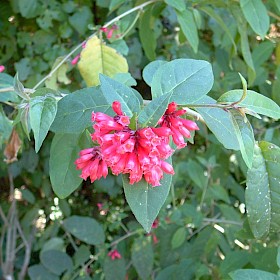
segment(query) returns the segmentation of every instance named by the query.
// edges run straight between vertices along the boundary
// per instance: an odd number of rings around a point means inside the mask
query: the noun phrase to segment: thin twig
[[[240,222],[228,220],[221,219],[209,218],[204,218],[203,221],[207,223],[218,223],[216,224],[220,223],[229,224],[235,225],[242,226],[242,223]]]
[[[37,88],[55,73],[65,62],[69,58],[86,43],[86,41],[96,35],[96,32],[95,32],[86,40],[85,40],[74,48],[69,54],[65,56],[55,68],[51,70],[51,72],[36,84],[33,88],[33,90],[37,89]],[[138,10],[142,10],[145,6],[149,5],[158,1],[159,0],[152,0],[146,2],[131,9],[116,17],[104,25],[103,26],[103,27],[107,27],[118,21],[122,18]]]

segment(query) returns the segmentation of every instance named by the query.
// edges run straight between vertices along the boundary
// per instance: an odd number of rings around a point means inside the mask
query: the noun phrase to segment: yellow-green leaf
[[[95,86],[100,83],[99,78],[99,73],[112,77],[118,73],[128,73],[128,65],[126,59],[122,56],[116,52],[116,50],[112,48],[105,45],[98,37],[95,36],[88,40],[86,46],[81,53],[80,62],[79,60],[78,67],[80,72],[88,87],[89,86]]]

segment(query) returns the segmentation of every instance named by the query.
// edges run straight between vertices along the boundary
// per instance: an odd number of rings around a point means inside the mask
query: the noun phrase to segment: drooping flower
[[[159,126],[164,127],[170,128],[172,135],[173,142],[174,142],[178,149],[180,149],[186,146],[187,145],[185,142],[184,137],[189,138],[191,137],[190,131],[196,130],[200,130],[199,129],[195,122],[179,117],[186,113],[186,111],[182,109],[183,110],[177,110],[177,105],[175,102],[171,102],[168,106],[167,111],[166,109],[165,113],[161,118],[158,123]]]
[[[110,27],[101,27],[100,30],[106,34],[107,39],[111,39],[113,34],[116,29],[118,29],[117,25],[113,24],[115,25],[113,25]]]
[[[109,258],[110,256],[112,260],[119,259],[121,259],[121,254],[116,250],[118,249],[113,249],[115,250],[111,250],[108,254]]]

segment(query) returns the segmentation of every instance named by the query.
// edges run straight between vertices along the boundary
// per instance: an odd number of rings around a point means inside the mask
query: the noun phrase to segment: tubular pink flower
[[[174,175],[175,173],[173,168],[172,165],[164,161],[161,161],[161,167],[162,169],[165,173]]]
[[[153,131],[157,136],[162,137],[169,137],[172,133],[170,128],[166,127],[159,127],[157,128],[152,128]]]
[[[72,65],[76,65],[78,62],[80,58],[80,54],[78,54],[71,62]]]
[[[118,115],[123,115],[123,113],[121,107],[121,103],[118,101],[114,101],[112,104],[112,108],[114,112]]]
[[[0,73],[4,71],[5,70],[5,66],[4,65],[0,65]]]

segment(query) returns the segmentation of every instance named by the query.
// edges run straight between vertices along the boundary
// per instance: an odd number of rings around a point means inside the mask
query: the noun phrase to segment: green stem
[[[33,88],[33,90],[37,89],[37,88],[55,73],[65,62],[69,58],[78,50],[81,48],[86,41],[96,35],[96,32],[89,37],[89,38],[78,45],[67,55],[63,58],[57,66],[46,76],[37,83]],[[116,17],[104,25],[103,26],[103,27],[107,27],[111,25],[119,20],[124,17],[138,10],[142,10],[145,6],[152,4],[158,1],[159,0],[152,0],[146,2],[131,9]]]

